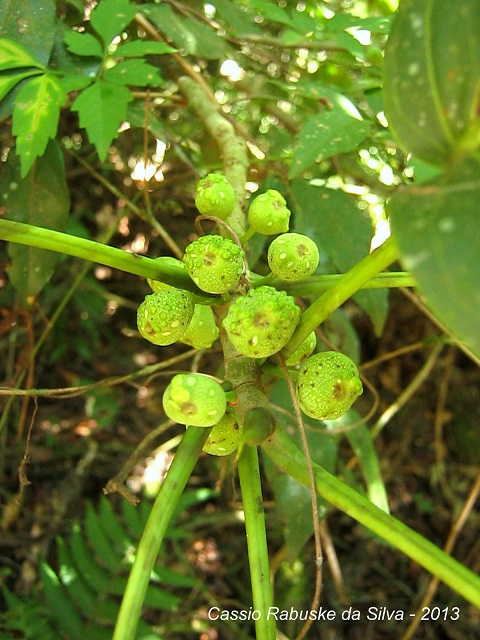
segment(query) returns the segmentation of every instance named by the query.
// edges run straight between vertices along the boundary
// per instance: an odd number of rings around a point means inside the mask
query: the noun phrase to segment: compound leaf
[[[61,82],[52,74],[48,72],[28,81],[21,87],[18,93],[13,113],[13,121],[12,132],[17,138],[17,153],[21,158],[22,178],[26,175],[32,166],[36,158],[44,153],[49,139],[55,137],[57,131],[60,112],[60,108],[65,103],[66,95]]]
[[[136,7],[127,0],[102,0],[95,8],[92,12],[90,21],[92,26],[102,39],[105,45],[108,46],[116,36],[122,32],[134,18],[136,13]]]
[[[141,59],[129,59],[121,62],[110,68],[103,74],[106,81],[125,85],[144,86],[158,86],[162,81],[157,68]]]
[[[81,33],[77,31],[69,30],[64,35],[64,40],[70,52],[80,56],[89,56],[103,58],[103,50],[100,43],[96,37],[89,33]]]
[[[79,112],[80,126],[86,129],[91,142],[95,145],[99,156],[102,161],[106,158],[111,142],[117,137],[119,124],[126,119],[127,104],[133,99],[131,93],[125,86],[112,83],[99,78],[96,82],[79,94],[72,106],[72,110]]]

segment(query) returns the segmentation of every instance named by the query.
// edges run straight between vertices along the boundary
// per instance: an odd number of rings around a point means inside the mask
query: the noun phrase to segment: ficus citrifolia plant
[[[465,273],[459,257],[478,254],[474,204],[480,191],[478,97],[479,64],[478,3],[464,0],[456,4],[463,21],[452,30],[446,1],[420,3],[404,0],[392,28],[386,51],[385,92],[386,116],[399,145],[432,168],[433,179],[397,190],[389,204],[393,235],[343,275],[317,276],[319,249],[313,239],[290,228],[291,216],[285,196],[272,187],[246,203],[248,160],[245,142],[232,122],[221,112],[204,83],[197,76],[177,78],[178,89],[220,150],[223,169],[208,173],[198,184],[195,197],[198,238],[189,243],[182,256],[147,258],[57,230],[9,219],[9,192],[5,198],[6,216],[0,220],[0,237],[12,246],[22,245],[78,257],[147,278],[152,291],[138,307],[137,328],[142,337],[160,348],[178,342],[206,350],[219,338],[223,353],[222,378],[192,371],[173,375],[162,397],[165,415],[187,428],[158,495],[138,547],[115,629],[114,640],[133,640],[155,558],[178,500],[202,451],[215,456],[235,455],[243,503],[254,610],[261,612],[255,623],[258,640],[275,639],[275,619],[265,614],[273,603],[262,496],[259,450],[283,471],[311,489],[317,566],[322,565],[316,495],[343,511],[427,569],[476,606],[480,606],[480,580],[471,571],[389,514],[385,496],[377,496],[377,505],[310,459],[302,415],[315,420],[336,420],[347,412],[363,390],[356,364],[346,355],[331,351],[316,353],[316,330],[332,313],[361,289],[418,285],[450,335],[455,335],[468,352],[478,356],[480,341],[474,313],[464,298],[455,310],[444,298],[458,299],[461,278],[474,283],[479,262],[467,262],[473,273]],[[100,133],[91,105],[113,92],[114,100],[128,103],[132,72],[147,86],[155,82],[157,71],[142,60],[142,55],[179,55],[165,44],[140,39],[122,45],[115,60],[107,46],[134,18],[149,36],[156,31],[127,0],[121,3],[124,10],[111,23],[112,0],[103,0],[90,20],[97,37],[76,32],[65,38],[70,51],[80,56],[85,45],[98,63],[96,79],[49,69],[13,39],[5,39],[0,68],[11,71],[3,96],[18,82],[28,79],[19,91],[26,100],[13,114],[21,180],[61,160],[49,133],[29,136],[21,129],[28,121],[33,95],[41,89],[50,96],[49,109],[59,113],[69,91],[79,91],[73,105],[103,159],[115,134]],[[264,373],[286,379],[303,446],[301,451],[278,423],[263,385]],[[259,275],[249,265],[251,241],[260,234],[266,237],[269,274]],[[450,51],[444,39],[458,45],[464,36],[473,46],[445,62],[437,48]],[[321,572],[318,568],[312,610],[319,606]],[[387,271],[399,258],[410,271]],[[290,178],[303,169],[295,156]],[[446,253],[449,257],[448,279],[441,265]],[[160,234],[162,227],[146,215]],[[307,622],[298,637],[309,631]],[[144,64],[127,65],[134,59]]]

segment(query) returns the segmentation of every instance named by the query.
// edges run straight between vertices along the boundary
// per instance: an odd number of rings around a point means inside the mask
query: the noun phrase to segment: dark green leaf
[[[142,57],[146,55],[158,55],[172,53],[176,51],[175,49],[162,42],[155,42],[144,40],[138,40],[118,46],[114,53],[115,56],[122,57]]]
[[[43,69],[43,65],[22,45],[12,40],[4,38],[0,38],[0,71],[19,68],[32,67]]]
[[[60,107],[65,103],[66,97],[63,87],[55,75],[48,72],[28,81],[21,88],[17,96],[13,113],[12,133],[17,137],[17,154],[21,157],[22,177],[27,174],[37,157],[43,154],[50,138],[54,138],[57,132],[60,111]]]
[[[385,76],[384,95],[386,115],[393,133],[406,151],[412,152],[425,162],[442,165],[460,152],[476,148],[480,143],[479,99],[480,71],[480,12],[478,3],[471,0],[458,0],[453,7],[449,0],[430,0],[424,3],[413,0],[402,0],[398,13],[394,19],[385,54]]]
[[[145,5],[143,11],[167,37],[173,41],[175,45],[192,55],[207,59],[215,59],[228,57],[230,49],[223,39],[218,36],[216,30],[200,22],[186,18],[174,12],[170,6],[166,4],[159,5]]]
[[[100,79],[79,94],[72,106],[72,110],[79,112],[80,126],[85,128],[91,141],[95,145],[98,155],[102,161],[106,158],[109,147],[118,134],[118,127],[126,117],[127,104],[133,99],[129,90],[124,86],[110,83]]]
[[[106,71],[104,75],[105,80],[114,84],[116,83],[125,85],[144,86],[149,86],[157,87],[163,82],[156,67],[146,62],[142,59],[131,59],[120,62]]]
[[[92,26],[102,39],[105,45],[108,46],[116,36],[120,34],[130,23],[134,19],[136,12],[136,7],[127,0],[102,0],[95,8],[92,12],[90,21]]]
[[[319,162],[339,153],[345,153],[356,149],[358,145],[370,133],[370,124],[362,119],[355,107],[345,97],[345,105],[339,105],[315,115],[308,119],[302,128],[293,157],[289,174],[290,179],[296,178],[307,168],[315,162]]]
[[[70,202],[65,179],[63,160],[60,150],[56,142],[52,141],[48,144],[44,155],[37,159],[34,169],[25,178],[21,178],[17,157],[11,152],[0,180],[0,185],[7,218],[19,222],[23,222],[60,231],[64,230],[67,222]],[[36,296],[49,279],[59,258],[59,254],[22,245],[10,244],[8,250],[13,263],[9,271],[9,278],[23,304],[32,296]]]
[[[261,16],[270,21],[285,25],[294,28],[294,23],[288,12],[274,3],[268,2],[265,0],[251,0],[250,4],[254,10],[255,8]]]
[[[234,33],[241,35],[262,35],[262,29],[255,23],[251,14],[247,12],[246,8],[241,5],[237,6],[229,0],[212,0],[212,4],[216,7],[217,12],[222,19]]]
[[[56,25],[56,8],[54,0],[0,0],[0,37],[10,38],[24,47],[36,58],[37,62],[35,66],[47,64],[53,48]]]
[[[426,297],[427,303],[437,316],[454,335],[468,346],[476,355],[480,357],[480,333],[478,321],[480,314],[480,294],[479,290],[480,274],[480,244],[478,204],[480,200],[480,160],[467,158],[453,167],[450,172],[425,183],[400,190],[392,198],[389,204],[392,230],[402,257],[403,266],[413,273],[421,291]]]
[[[339,272],[346,272],[369,253],[373,229],[370,221],[355,205],[353,199],[342,191],[314,186],[303,180],[296,180],[291,184],[295,200],[295,230],[310,236],[322,248]],[[353,297],[357,302],[372,319],[376,333],[380,335],[387,312],[387,290],[361,290]]]
[[[70,52],[81,56],[90,56],[102,58],[103,56],[103,50],[100,43],[96,37],[89,33],[81,33],[77,31],[69,30],[64,35],[64,40]]]

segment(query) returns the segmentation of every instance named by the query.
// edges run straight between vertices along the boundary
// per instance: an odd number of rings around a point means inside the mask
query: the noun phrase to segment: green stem
[[[191,291],[204,297],[206,294],[198,289],[185,271],[180,267],[135,254],[97,242],[53,230],[7,220],[0,220],[0,238],[8,241],[58,252],[91,261],[137,275],[166,282],[167,284]]]
[[[255,621],[256,635],[256,640],[275,640],[275,617],[269,618],[268,613],[273,604],[273,598],[269,572],[269,561],[261,483],[257,448],[252,446],[245,446],[238,461],[238,471],[241,489],[245,520],[248,554],[251,579],[253,603],[254,610],[260,613],[259,618]]]
[[[314,330],[336,309],[361,288],[367,282],[389,266],[398,258],[398,251],[391,237],[379,247],[360,261],[312,304],[303,314],[300,322],[292,337],[282,351],[283,357],[288,358],[308,335]]]
[[[123,598],[113,637],[113,640],[134,640],[136,636],[136,631],[142,607],[154,565],[168,525],[181,495],[190,476],[211,429],[190,427],[185,432],[166,477],[161,486],[139,544]]]
[[[205,89],[189,77],[184,76],[178,79],[178,86],[187,99],[190,107],[194,110],[201,122],[214,140],[220,151],[224,174],[234,189],[235,195],[235,206],[227,221],[229,225],[239,237],[243,236],[245,229],[245,216],[243,212],[243,206],[245,198],[245,186],[249,164],[248,160],[246,143],[236,132],[232,124],[222,112],[218,103],[211,100]]]
[[[255,289],[263,284],[268,284],[278,289],[284,290],[291,295],[296,296],[307,296],[322,293],[336,285],[344,276],[344,274],[326,274],[311,276],[305,280],[294,282],[289,282],[268,276],[262,278],[254,279],[252,285]],[[359,289],[374,289],[408,287],[417,287],[416,279],[409,272],[384,272],[378,274],[363,284]]]
[[[365,497],[341,481],[314,462],[313,466],[317,493],[327,501],[368,528],[418,563],[474,605],[480,608],[480,578],[460,563],[425,538],[374,505]],[[279,467],[303,484],[309,486],[305,456],[291,441],[280,426],[270,439],[261,445],[265,452]]]

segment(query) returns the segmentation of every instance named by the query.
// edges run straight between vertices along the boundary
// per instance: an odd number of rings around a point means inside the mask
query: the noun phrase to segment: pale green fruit
[[[171,287],[148,295],[139,306],[137,312],[137,326],[140,333],[143,337],[154,344],[162,346],[173,344],[183,336],[193,316],[194,308],[192,297],[189,293]]]
[[[303,412],[314,419],[325,420],[334,420],[343,415],[350,407],[363,390],[357,367],[353,361],[344,354],[333,351],[328,351],[315,354],[307,359],[300,368],[297,381],[297,394],[300,406]]]
[[[204,215],[211,215],[221,219],[226,220],[233,210],[235,202],[235,194],[232,186],[224,175],[215,173],[210,173],[204,178],[200,180],[197,186],[195,200],[195,204],[199,212]]]
[[[219,330],[216,324],[213,312],[210,306],[197,304],[196,303],[192,319],[185,333],[182,337],[180,341],[197,349],[201,349],[210,348],[215,341],[219,336]]]
[[[314,241],[307,236],[296,233],[286,233],[279,236],[273,240],[268,249],[268,261],[270,269],[275,276],[282,279],[291,281],[303,279],[313,274],[318,266],[319,260],[319,253],[318,248]]]
[[[163,406],[166,414],[170,419],[187,426],[206,427],[215,425],[225,414],[227,404],[225,392],[220,384],[213,379],[206,375],[197,373],[175,375],[163,394]]]
[[[237,418],[234,412],[227,411],[221,420],[213,427],[203,448],[203,451],[209,454],[219,456],[226,456],[232,453],[239,447],[242,434],[242,427]]]
[[[262,286],[256,289],[250,289],[245,296],[238,296],[230,306],[226,316],[223,321],[223,325],[232,343],[239,353],[254,358],[263,358],[271,356],[283,348],[292,335],[298,323],[301,311],[291,296],[270,286]]]
[[[248,221],[251,228],[256,232],[265,235],[274,235],[288,231],[291,212],[286,205],[286,201],[278,191],[271,189],[256,197],[249,206],[248,213]]]
[[[218,235],[207,235],[199,238],[187,246],[184,257],[184,263],[191,278],[202,291],[215,294],[227,293],[237,285],[243,272],[244,258],[244,253],[240,247],[231,240]]]
[[[301,343],[293,353],[286,359],[286,363],[288,367],[293,367],[299,364],[308,358],[312,354],[316,347],[317,339],[315,331],[312,331]]]

